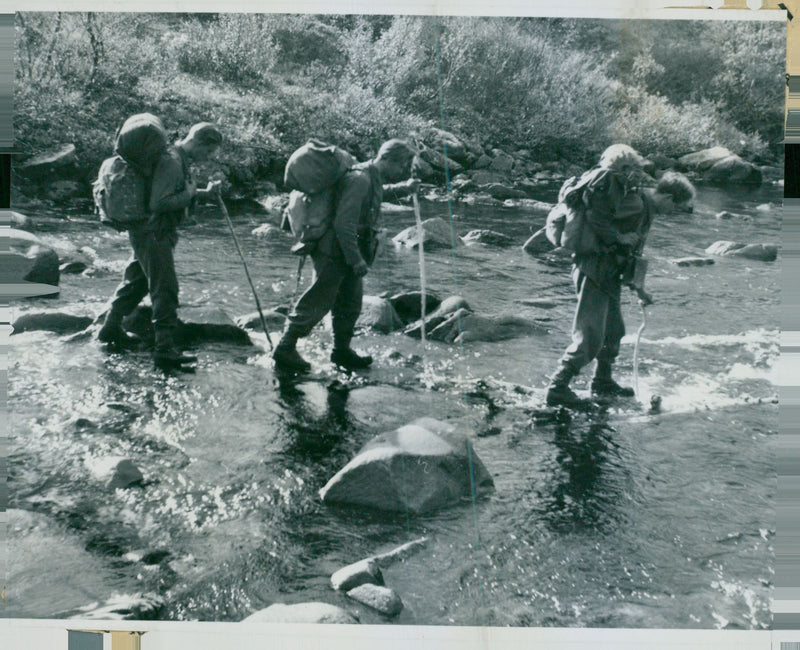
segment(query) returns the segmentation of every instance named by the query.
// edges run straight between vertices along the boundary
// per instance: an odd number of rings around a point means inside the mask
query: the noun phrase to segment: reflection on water
[[[365,624],[388,622],[330,590],[329,575],[341,566],[424,535],[431,539],[425,549],[383,572],[406,605],[396,624],[767,628],[772,583],[777,409],[772,402],[778,345],[778,264],[719,258],[713,266],[680,268],[669,260],[699,254],[715,240],[777,241],[780,227],[778,193],[732,194],[703,189],[695,214],[660,219],[651,232],[649,289],[656,297],[641,344],[640,386],[645,404],[653,394],[663,397],[664,413],[651,415],[632,404],[612,405],[598,414],[535,418],[549,373],[568,339],[574,301],[565,263],[527,256],[517,248],[466,247],[426,254],[428,288],[441,296],[460,294],[482,315],[513,314],[540,323],[548,332],[498,343],[422,344],[403,335],[362,334],[355,344],[377,360],[369,373],[345,375],[329,364],[330,333],[321,327],[299,347],[317,374],[301,379],[273,375],[263,335],[254,334],[255,348],[201,347],[196,375],[166,376],[153,370],[146,351],[107,356],[95,342],[35,332],[14,337],[9,362],[11,548],[6,613],[18,617],[67,616],[88,605],[126,608],[138,617],[235,621],[272,602],[327,601],[355,610]],[[446,419],[475,434],[474,447],[496,482],[490,497],[420,518],[322,506],[317,492],[371,437],[422,416]],[[253,311],[252,298],[223,220],[211,212],[184,232],[177,258],[184,306],[219,306],[233,317]],[[84,276],[64,276],[61,298],[16,305],[15,313],[53,309],[95,315],[112,292],[127,254],[124,238],[86,223],[42,222],[42,237],[53,244],[94,250],[98,260]],[[248,235],[261,217],[241,214],[236,227],[264,307],[288,305],[294,292],[295,261],[287,252],[288,242],[262,242]],[[526,211],[455,204],[454,226],[461,235],[476,227],[496,229],[521,242],[540,224]],[[419,278],[416,253],[390,249],[366,279],[367,294],[415,289]],[[110,490],[103,469],[114,458],[129,458],[144,474],[144,483],[124,490]],[[632,374],[632,336],[628,334],[617,366],[624,380]],[[623,304],[629,332],[634,334],[642,315],[633,299]],[[391,231],[410,225],[411,215],[391,215]],[[422,216],[447,215],[446,207],[425,203]],[[718,221],[720,209],[744,215],[745,219]],[[588,372],[575,383],[585,390]]]

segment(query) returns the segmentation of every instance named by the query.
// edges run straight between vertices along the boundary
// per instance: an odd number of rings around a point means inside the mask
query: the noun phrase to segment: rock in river
[[[447,248],[461,244],[460,239],[452,234],[450,225],[443,218],[433,217],[422,222],[423,233],[423,244],[425,249],[440,248]],[[416,248],[419,244],[419,239],[417,226],[412,226],[402,231],[395,236],[392,241],[396,246],[401,247]]]
[[[331,584],[334,589],[345,592],[364,584],[372,584],[383,585],[383,578],[378,563],[373,559],[368,558],[342,568],[335,572],[331,577]]]
[[[41,312],[22,315],[13,322],[13,335],[28,331],[49,331],[61,335],[76,333],[84,330],[92,324],[93,318],[86,316],[81,316],[60,312]]]
[[[468,233],[462,239],[466,244],[477,243],[491,246],[506,247],[513,244],[513,239],[509,236],[495,231],[484,229],[473,230]]]
[[[406,322],[410,322],[420,318],[422,311],[422,300],[420,291],[411,291],[393,295],[388,299],[399,316]],[[425,301],[426,309],[425,308],[426,315],[431,313],[439,307],[441,300],[433,293],[426,291]]]
[[[393,590],[386,587],[370,584],[364,584],[347,592],[347,596],[390,617],[395,616],[401,612],[403,608],[403,604],[399,596]]]
[[[774,244],[746,244],[722,240],[724,241],[717,241],[706,249],[706,254],[728,257],[740,257],[754,260],[770,262],[776,260],[778,252],[778,247]]]
[[[185,308],[180,310],[179,315],[181,319],[175,337],[179,344],[190,345],[203,342],[220,342],[241,345],[253,345],[246,332],[235,324],[231,318],[222,310],[211,308]],[[136,335],[146,342],[152,342],[154,338],[154,332],[152,322],[152,307],[144,305],[140,305],[128,316],[124,319],[123,324],[126,330]]]
[[[459,433],[453,425],[430,418],[421,418],[409,424],[374,438],[321,489],[320,494],[325,503],[356,505],[382,510],[420,514],[455,504],[472,497],[474,493],[482,494],[493,486],[493,480],[473,449],[466,435]]]
[[[355,327],[360,328],[374,330],[386,334],[400,329],[404,323],[393,307],[390,301],[385,298],[374,296],[364,296],[362,303],[362,310]]]
[[[8,249],[1,257],[0,276],[3,284],[12,284],[33,283],[52,286],[51,290],[44,289],[39,293],[58,293],[58,286],[60,278],[59,257],[53,249],[45,244],[37,237],[29,232],[11,228],[5,235]]]
[[[508,314],[492,317],[481,316],[464,309],[460,309],[443,322],[430,331],[429,338],[437,341],[461,343],[471,341],[477,341],[496,342],[524,336],[546,333],[540,326],[521,317]]]

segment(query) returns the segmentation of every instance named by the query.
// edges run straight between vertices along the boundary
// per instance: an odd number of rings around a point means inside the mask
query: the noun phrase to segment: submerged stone
[[[711,258],[699,257],[685,257],[672,260],[670,261],[674,264],[681,267],[702,266],[708,265],[712,265],[716,262]]]

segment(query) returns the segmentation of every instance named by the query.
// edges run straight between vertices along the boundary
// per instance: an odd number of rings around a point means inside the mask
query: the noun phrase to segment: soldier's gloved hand
[[[211,196],[219,194],[222,183],[222,180],[213,180],[215,181],[210,181],[204,191],[207,195]]]
[[[367,263],[362,260],[352,267],[354,275],[357,277],[362,277],[366,275],[368,271]]]
[[[648,293],[648,292],[641,288],[635,288],[638,297],[643,306],[652,305],[654,301],[652,295]]]

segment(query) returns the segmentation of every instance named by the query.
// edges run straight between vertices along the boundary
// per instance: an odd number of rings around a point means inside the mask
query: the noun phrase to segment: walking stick
[[[426,344],[426,328],[425,324],[426,308],[426,283],[424,253],[424,248],[423,243],[424,233],[421,219],[418,195],[415,191],[412,198],[418,234],[419,257],[420,275],[421,299],[421,338],[424,348]]]
[[[638,329],[634,348],[633,363],[633,370],[634,388],[635,394],[638,400],[641,401],[638,378],[639,348],[642,334],[647,324],[647,320],[645,302],[642,300],[638,300],[642,311],[642,323]]]
[[[273,345],[265,320],[258,296],[252,280],[236,234],[228,211],[221,195],[217,191],[217,197],[219,205],[229,227],[236,248],[243,265],[246,276],[255,300],[263,330],[266,336],[270,349],[273,350]]]

